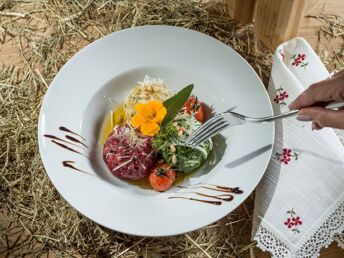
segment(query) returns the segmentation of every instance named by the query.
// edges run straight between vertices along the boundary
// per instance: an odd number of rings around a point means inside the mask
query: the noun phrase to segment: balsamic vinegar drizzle
[[[232,193],[241,194],[244,192],[242,190],[241,191],[239,187],[235,187],[233,188],[225,186],[221,186],[212,184],[208,184],[215,187],[218,189],[228,190],[232,192]]]
[[[168,199],[184,199],[188,200],[201,202],[214,205],[220,205],[223,203],[220,201],[214,201],[199,199],[187,197],[179,196],[181,197],[174,196],[176,197],[168,197]]]
[[[54,135],[46,134],[42,135],[47,138],[51,139],[51,142],[65,149],[70,151],[81,155],[89,159],[91,158],[89,157],[80,151],[74,149],[66,145],[67,144],[77,147],[84,151],[86,151],[84,147],[89,148],[84,143],[74,137],[68,135],[64,135],[66,139],[70,140],[70,141],[60,138]],[[65,160],[67,161],[62,161],[62,166],[65,167],[84,173],[91,176],[94,176],[102,180],[101,178],[95,175],[80,169],[75,166],[76,161]],[[82,139],[86,141],[83,137],[66,128],[62,126],[58,128],[62,131],[63,131],[76,135]],[[80,144],[82,145],[77,145]]]
[[[71,136],[67,135],[65,135],[66,138],[74,142],[79,143],[85,147],[88,148],[88,146],[84,144],[84,143],[77,139]]]
[[[67,132],[75,135],[79,137],[85,141],[87,140],[80,135],[74,132],[63,126],[61,126],[60,125],[59,130]]]
[[[182,192],[179,194],[185,194],[189,193],[198,195],[219,200],[221,201],[212,201],[200,199],[190,198],[192,197],[178,196],[170,197],[167,199],[177,198],[189,200],[198,201],[210,204],[218,205],[222,205],[222,201],[228,202],[233,201],[234,197],[231,193],[237,194],[241,194],[244,192],[238,187],[233,187],[235,188],[225,186],[221,186],[212,184],[198,184],[200,185],[190,186],[177,186],[177,187],[185,189],[190,189],[201,188],[216,191],[223,192],[226,194],[214,195],[206,194],[198,192]]]
[[[69,147],[64,144],[60,143],[55,140],[52,140],[50,141],[56,144],[61,147],[73,152],[80,154],[86,157],[88,156],[86,156],[82,153],[73,149]]]
[[[202,188],[217,191],[229,193],[242,194],[243,192],[239,187],[231,188],[232,187],[221,186],[210,184],[209,185],[214,187],[210,187],[206,185],[187,186],[177,186],[180,188]]]
[[[89,159],[89,157],[84,154],[69,147],[64,144],[58,142],[54,140],[52,140],[50,141],[56,144],[61,147],[73,152],[77,153]]]
[[[79,172],[84,173],[88,175],[93,176],[101,180],[104,180],[102,179],[96,175],[90,173],[83,170],[79,169],[73,165],[71,165],[77,162],[73,161],[63,161],[62,164],[65,167],[67,167],[71,169],[75,170]]]
[[[229,194],[214,195],[210,195],[202,193],[196,192],[192,192],[195,194],[202,196],[216,199],[224,201],[229,202],[233,200],[234,196]]]
[[[229,202],[233,200],[234,196],[230,194],[226,194],[214,195],[207,194],[199,192],[176,192],[176,194],[195,194],[201,196],[215,199],[220,200],[227,202]]]
[[[81,148],[82,148],[82,147],[76,144],[65,140],[53,135],[46,134],[42,135],[47,138],[48,138],[60,141],[66,143],[67,143],[76,147]]]
[[[89,157],[80,151],[66,145],[66,144],[71,145],[75,147],[82,148],[80,149],[84,150],[83,147],[89,148],[88,147],[88,146],[78,139],[69,135],[65,135],[65,138],[71,141],[68,141],[66,140],[58,137],[54,135],[46,134],[42,135],[47,138],[51,139],[51,143],[52,142],[61,147],[72,152],[79,154],[89,159],[91,159]],[[75,135],[86,141],[82,136],[74,132],[63,126],[61,126],[60,125],[59,130],[67,132]]]
[[[84,171],[79,169],[72,165],[73,163],[74,165],[75,161],[63,161],[62,164],[64,167],[67,167],[78,171],[81,172],[88,174],[90,174]]]

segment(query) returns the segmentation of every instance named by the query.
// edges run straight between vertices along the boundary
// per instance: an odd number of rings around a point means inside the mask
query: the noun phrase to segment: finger
[[[308,117],[314,122],[318,125],[314,125],[314,129],[325,127],[339,128],[344,129],[344,110],[340,110],[336,111],[330,110],[320,107],[308,107],[300,110],[298,114],[299,116]]]
[[[312,130],[319,130],[323,128],[324,127],[322,127],[316,122],[312,122]]]
[[[343,69],[339,71],[334,73],[331,78],[333,78],[339,75],[343,75],[344,71],[344,69]]]
[[[334,87],[337,84],[335,78],[330,78],[332,79],[327,79],[313,84],[301,94],[289,105],[289,109],[299,109],[305,107],[310,106],[318,102],[326,102],[332,100],[332,98]]]

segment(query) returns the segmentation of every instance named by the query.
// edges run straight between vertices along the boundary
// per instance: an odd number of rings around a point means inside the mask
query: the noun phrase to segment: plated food
[[[177,235],[201,228],[222,218],[241,204],[252,192],[262,177],[270,160],[274,138],[274,123],[236,127],[223,131],[221,135],[213,139],[214,146],[202,166],[192,173],[179,172],[173,165],[170,170],[163,170],[169,177],[155,177],[152,171],[160,174],[159,166],[149,171],[149,175],[137,180],[116,178],[106,166],[103,159],[103,147],[116,124],[124,125],[110,118],[110,110],[121,103],[126,104],[126,98],[136,85],[136,81],[144,78],[146,74],[164,78],[168,87],[164,92],[171,95],[157,100],[163,103],[181,88],[191,82],[196,86],[194,91],[203,103],[211,105],[213,112],[219,112],[236,107],[236,111],[253,116],[267,116],[273,114],[270,102],[264,86],[255,72],[239,54],[224,44],[202,33],[182,28],[156,25],[137,27],[116,32],[90,44],[66,63],[49,87],[41,108],[38,126],[38,139],[41,157],[50,180],[62,197],[81,214],[101,225],[110,229],[134,235],[155,237]],[[171,189],[161,194],[141,187],[151,187],[150,180],[158,185],[170,184],[173,178],[174,172],[176,176]],[[114,109],[112,116],[121,121],[124,108]],[[178,223],[157,223],[157,213],[160,221],[178,221]],[[153,163],[157,165],[160,158],[156,157]],[[163,131],[163,123],[160,123],[159,132]],[[101,126],[106,119],[106,130]],[[151,136],[153,149],[154,139],[158,136]],[[140,133],[141,126],[135,129]]]
[[[203,165],[213,148],[212,140],[206,140],[195,149],[184,145],[185,139],[205,121],[203,102],[198,100],[197,96],[191,95],[194,85],[188,85],[177,93],[167,88],[163,81],[146,76],[142,82],[138,82],[123,100],[123,103],[110,112],[110,118],[103,132],[107,136],[103,148],[103,159],[110,172],[116,177],[128,180],[145,180],[150,187],[159,192],[167,190],[173,185],[178,177],[182,177],[193,172]],[[110,126],[111,133],[107,132]]]

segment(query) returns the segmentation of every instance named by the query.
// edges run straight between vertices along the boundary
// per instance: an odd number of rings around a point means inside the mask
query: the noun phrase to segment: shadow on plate
[[[204,164],[198,169],[185,178],[186,179],[180,183],[184,186],[188,186],[206,182],[212,177],[212,173],[211,172],[216,165],[221,161],[225,152],[227,146],[225,137],[221,135],[217,135],[212,138],[214,146],[212,151],[210,152],[208,157]]]
[[[269,144],[251,152],[251,153],[245,155],[225,165],[226,168],[233,168],[243,164],[258,156],[271,149],[272,148],[272,144]]]

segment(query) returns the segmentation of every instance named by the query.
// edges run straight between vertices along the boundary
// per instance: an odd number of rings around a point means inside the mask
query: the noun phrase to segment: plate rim
[[[66,202],[69,205],[80,214],[105,228],[118,232],[133,236],[148,237],[161,237],[176,236],[195,231],[214,223],[222,219],[235,210],[247,200],[255,190],[265,174],[272,156],[276,130],[275,122],[272,122],[271,131],[271,147],[269,150],[269,158],[265,160],[264,168],[264,172],[262,172],[260,177],[253,189],[249,193],[246,198],[244,198],[238,203],[234,205],[232,209],[216,219],[206,223],[202,226],[180,232],[173,234],[148,234],[150,235],[128,232],[122,230],[114,229],[91,217],[76,208],[67,200],[56,186],[48,172],[48,165],[44,160],[42,152],[43,148],[42,144],[43,138],[41,130],[42,117],[43,113],[43,107],[47,105],[47,98],[46,97],[51,89],[51,85],[56,81],[56,79],[70,62],[73,59],[80,55],[89,48],[90,48],[98,42],[107,38],[109,38],[115,34],[117,35],[127,31],[132,31],[149,28],[161,28],[168,29],[183,30],[189,33],[195,33],[203,37],[211,38],[229,49],[232,53],[240,58],[252,71],[260,85],[261,86],[268,103],[269,112],[272,116],[274,113],[271,101],[267,89],[261,79],[253,68],[238,52],[228,45],[214,37],[199,31],[187,28],[167,25],[142,25],[113,32],[92,42],[78,51],[65,62],[49,85],[47,90],[41,103],[40,111],[37,126],[37,137],[40,157],[44,167],[45,172],[57,192]]]

